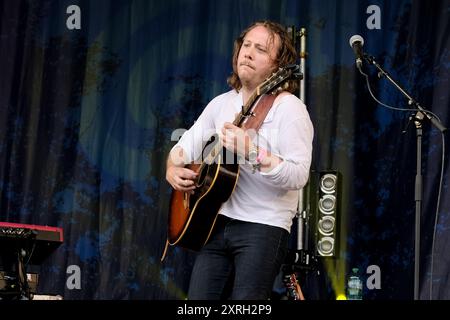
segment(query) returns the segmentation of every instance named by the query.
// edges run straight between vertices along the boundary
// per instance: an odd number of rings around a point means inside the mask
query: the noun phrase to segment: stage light
[[[317,255],[323,257],[334,257],[336,253],[337,239],[337,225],[339,217],[339,207],[340,189],[339,191],[340,180],[338,172],[334,171],[322,171],[320,172],[313,172],[311,176],[311,192],[313,195],[310,201],[311,208],[315,218],[314,230],[316,251]]]
[[[319,201],[319,210],[324,214],[331,214],[335,208],[336,203],[336,199],[334,195],[325,194]]]
[[[321,191],[325,193],[332,193],[335,191],[337,182],[337,178],[335,174],[326,174],[321,177],[320,186]]]
[[[320,256],[332,256],[334,249],[334,245],[335,241],[334,238],[327,236],[325,237],[321,237],[318,242],[317,245],[317,250]]]
[[[318,225],[319,232],[323,235],[328,236],[332,235],[335,225],[335,218],[330,216],[324,216],[319,220]]]

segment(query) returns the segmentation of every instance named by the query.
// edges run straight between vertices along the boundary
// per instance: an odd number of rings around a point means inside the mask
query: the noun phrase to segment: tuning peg
[[[301,79],[303,78],[303,74],[300,72],[294,72],[293,75],[293,77],[297,79]]]
[[[295,71],[299,69],[300,68],[299,65],[295,64],[290,64],[285,67],[285,68],[290,70],[291,68],[293,72],[294,71]]]

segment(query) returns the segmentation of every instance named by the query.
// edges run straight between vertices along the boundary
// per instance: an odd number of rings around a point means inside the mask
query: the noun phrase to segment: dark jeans
[[[251,300],[262,300],[270,298],[274,281],[284,260],[287,250],[289,233],[284,229],[257,223],[246,222],[235,220],[219,215],[216,224],[209,241],[202,249],[197,256],[191,277],[189,289],[188,298],[194,300],[244,299]]]

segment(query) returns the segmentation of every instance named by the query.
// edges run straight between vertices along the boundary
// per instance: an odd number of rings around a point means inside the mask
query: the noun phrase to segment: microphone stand
[[[420,249],[420,223],[421,215],[422,193],[422,162],[421,156],[422,150],[422,122],[426,116],[439,131],[443,133],[447,130],[436,117],[428,112],[399,85],[375,60],[373,56],[364,54],[364,57],[367,62],[373,65],[378,69],[380,78],[384,76],[386,78],[408,99],[408,104],[418,110],[414,117],[414,123],[416,127],[417,147],[416,163],[415,194],[415,253],[414,276],[414,300],[419,300],[419,285],[420,275],[419,271]]]

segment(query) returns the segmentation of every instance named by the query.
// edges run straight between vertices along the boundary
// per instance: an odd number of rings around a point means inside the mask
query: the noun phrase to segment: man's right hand
[[[192,170],[187,168],[174,166],[169,166],[166,171],[166,179],[172,187],[176,190],[186,192],[192,192],[196,188],[195,185],[194,179],[197,178],[198,174]]]

